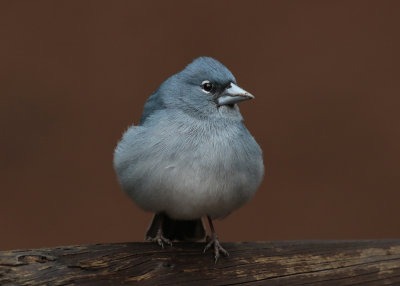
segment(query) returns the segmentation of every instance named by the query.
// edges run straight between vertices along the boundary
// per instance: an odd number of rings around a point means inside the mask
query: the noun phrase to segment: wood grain
[[[230,257],[222,257],[215,265],[211,252],[202,255],[203,243],[176,243],[171,247],[164,249],[153,243],[126,243],[85,245],[28,250],[0,251],[0,285],[130,285],[140,283],[144,285],[234,285],[238,284],[253,285],[400,285],[400,240],[365,240],[361,241],[295,241],[226,243],[222,244],[230,253]]]

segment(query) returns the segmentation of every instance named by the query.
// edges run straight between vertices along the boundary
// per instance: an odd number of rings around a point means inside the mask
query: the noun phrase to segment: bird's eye
[[[202,87],[203,91],[205,91],[207,93],[211,92],[213,89],[213,84],[211,82],[206,80],[207,81],[203,81],[202,83]]]

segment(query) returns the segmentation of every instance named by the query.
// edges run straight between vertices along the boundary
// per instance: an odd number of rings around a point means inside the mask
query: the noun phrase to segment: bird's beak
[[[225,89],[223,93],[217,98],[217,102],[218,106],[225,105],[234,104],[243,101],[251,99],[254,99],[254,96],[248,92],[236,85],[232,83],[231,83],[229,87]]]

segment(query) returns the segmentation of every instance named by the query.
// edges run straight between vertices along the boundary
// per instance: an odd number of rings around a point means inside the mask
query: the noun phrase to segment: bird
[[[225,256],[230,255],[222,246],[213,225],[213,220],[223,218],[246,203],[253,197],[263,178],[264,168],[262,150],[245,125],[237,103],[254,99],[253,95],[240,87],[230,70],[216,59],[209,57],[200,57],[195,59],[182,70],[164,81],[145,103],[139,124],[130,126],[123,134],[115,149],[113,162],[118,181],[122,189],[141,209],[155,214],[146,235],[146,240],[156,242],[164,249],[164,244],[172,245],[172,241],[196,241],[207,238],[203,253],[212,247],[216,264],[221,254]],[[211,234],[207,236],[202,218],[207,218]]]

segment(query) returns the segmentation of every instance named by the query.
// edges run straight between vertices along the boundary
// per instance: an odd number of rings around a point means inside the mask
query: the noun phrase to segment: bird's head
[[[179,73],[173,76],[165,82],[163,88],[170,96],[168,100],[169,104],[174,106],[174,108],[179,108],[187,111],[199,113],[206,115],[215,114],[217,110],[219,114],[238,113],[237,103],[254,98],[251,94],[238,86],[232,73],[223,65],[218,61],[209,57],[198,57],[183,70]]]

